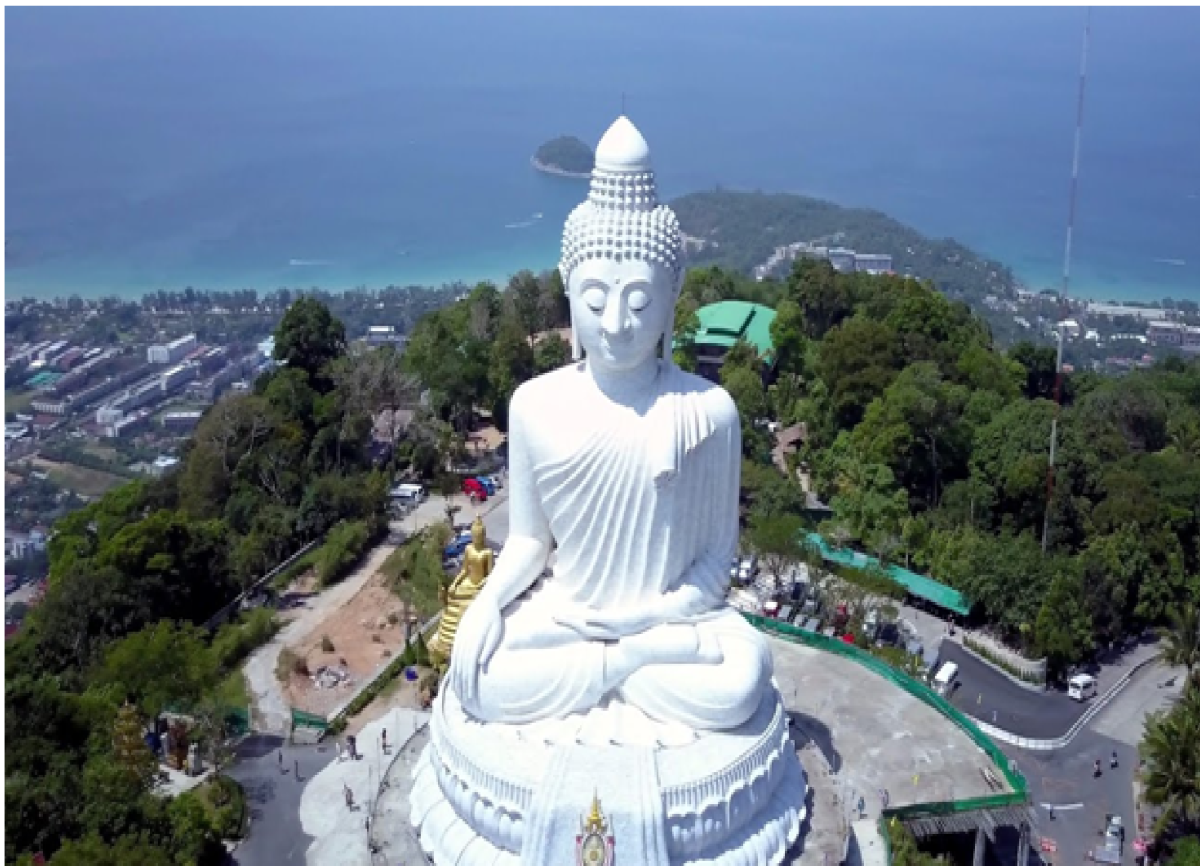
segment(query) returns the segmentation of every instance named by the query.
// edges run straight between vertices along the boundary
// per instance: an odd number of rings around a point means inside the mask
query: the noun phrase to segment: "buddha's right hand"
[[[485,594],[481,593],[467,609],[459,624],[451,655],[450,680],[455,692],[464,706],[469,708],[475,705],[479,671],[490,659],[499,645],[503,632],[503,621],[499,607]]]

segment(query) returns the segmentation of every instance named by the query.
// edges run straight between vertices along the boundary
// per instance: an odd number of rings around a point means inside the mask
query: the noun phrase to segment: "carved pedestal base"
[[[532,737],[515,726],[481,724],[468,718],[448,688],[435,704],[428,745],[415,770],[410,813],[424,849],[438,865],[561,866],[579,861],[587,836],[581,828],[595,799],[603,812],[615,862],[654,866],[701,863],[723,866],[757,866],[780,863],[797,838],[805,813],[806,781],[789,736],[786,716],[776,689],[766,692],[755,716],[734,731],[703,734],[684,745],[588,743]]]

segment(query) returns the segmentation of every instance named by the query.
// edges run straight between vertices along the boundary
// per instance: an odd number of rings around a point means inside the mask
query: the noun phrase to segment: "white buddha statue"
[[[590,196],[567,219],[560,268],[570,303],[576,362],[523,384],[512,397],[509,415],[509,536],[488,580],[462,618],[432,731],[442,795],[461,804],[438,820],[464,823],[529,866],[550,864],[553,839],[520,845],[512,825],[523,808],[503,768],[482,772],[476,765],[508,753],[505,744],[537,741],[559,747],[556,769],[544,772],[580,796],[585,780],[562,781],[594,760],[601,745],[608,769],[632,759],[628,775],[644,777],[635,809],[601,790],[599,801],[614,804],[613,826],[644,840],[670,837],[676,852],[709,850],[764,809],[785,774],[803,795],[803,778],[787,744],[767,641],[726,603],[728,564],[736,551],[741,448],[738,410],[724,389],[677,368],[670,359],[675,304],[682,284],[682,237],[674,212],[658,203],[647,144],[634,126],[622,116],[598,144]],[[674,826],[663,780],[663,750],[690,744],[727,778],[723,819],[707,818],[706,831],[687,829],[696,818],[684,807]],[[523,819],[550,837],[565,794],[532,796]],[[794,838],[803,805],[797,801],[775,817],[774,863]],[[688,862],[652,845],[635,852],[626,840],[626,862]],[[760,739],[768,744],[774,776],[738,757]],[[747,804],[731,807],[733,793],[755,779],[762,789]],[[428,790],[413,801],[435,813]],[[476,763],[464,756],[475,746],[480,749]]]

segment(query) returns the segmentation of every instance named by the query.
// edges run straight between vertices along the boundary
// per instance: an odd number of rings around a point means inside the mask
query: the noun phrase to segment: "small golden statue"
[[[451,583],[440,586],[439,595],[443,608],[436,634],[429,644],[430,658],[438,672],[444,672],[449,662],[457,629],[463,614],[482,588],[493,568],[494,552],[486,546],[486,532],[482,520],[477,516],[471,526],[471,542],[464,550],[461,570]]]

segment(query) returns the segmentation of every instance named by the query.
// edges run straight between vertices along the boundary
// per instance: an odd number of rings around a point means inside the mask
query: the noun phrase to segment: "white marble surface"
[[[361,760],[350,760],[342,749],[343,758],[332,757],[328,765],[307,782],[301,797],[299,814],[302,829],[314,839],[305,855],[308,866],[372,866],[365,820],[370,813],[370,804],[395,753],[428,718],[430,713],[395,707],[381,718],[365,726],[355,739]],[[347,809],[344,798],[344,788],[347,784],[353,793],[355,809]],[[387,754],[382,751],[380,736],[386,728],[389,747]]]

